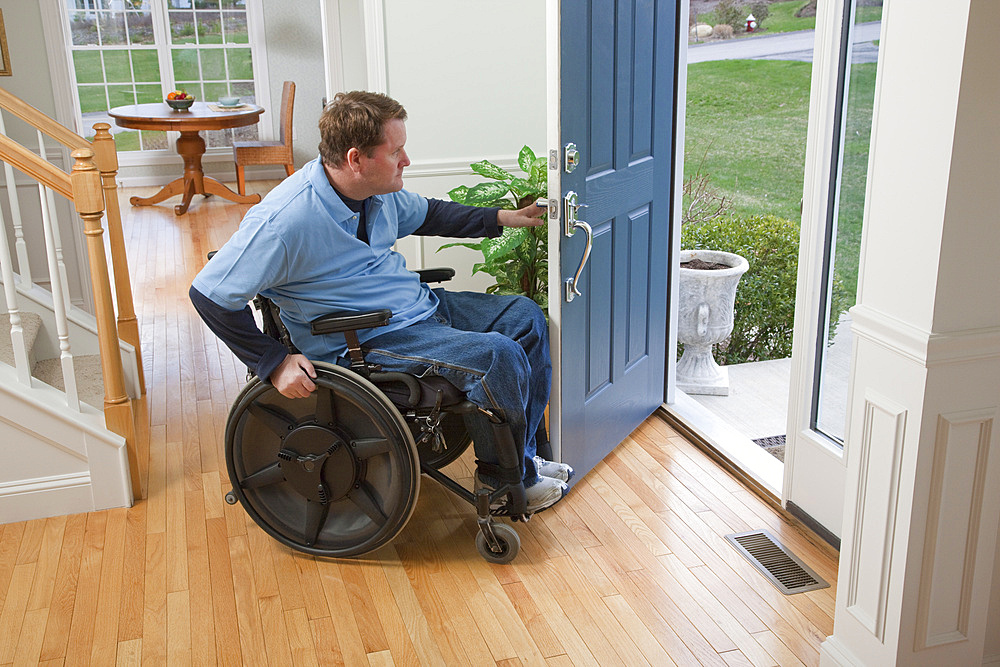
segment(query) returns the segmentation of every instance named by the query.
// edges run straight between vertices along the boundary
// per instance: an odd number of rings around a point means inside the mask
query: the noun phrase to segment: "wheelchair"
[[[489,563],[509,563],[521,549],[518,534],[511,526],[494,520],[501,515],[515,521],[529,520],[522,480],[523,462],[508,426],[501,417],[470,402],[457,388],[442,377],[386,372],[365,361],[356,330],[388,325],[390,310],[326,315],[310,323],[312,335],[343,333],[348,343],[349,367],[315,361],[317,390],[307,399],[288,399],[268,382],[248,373],[248,381],[231,408],[225,431],[225,458],[232,489],[224,496],[228,504],[240,503],[249,516],[274,539],[301,552],[324,557],[350,557],[366,554],[388,543],[405,527],[417,503],[422,472],[475,507],[478,517],[477,550]],[[478,471],[500,481],[493,489],[477,481],[472,492],[439,470],[460,457],[471,443],[465,420],[486,417],[496,440],[499,464],[477,463]],[[293,353],[298,353],[281,321],[276,304],[258,294],[253,303],[261,315],[264,332],[282,342]],[[421,282],[443,282],[454,276],[454,269],[419,270]]]

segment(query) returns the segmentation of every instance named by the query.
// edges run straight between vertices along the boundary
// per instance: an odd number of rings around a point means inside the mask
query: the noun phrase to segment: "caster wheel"
[[[237,497],[233,491],[230,491],[225,494],[224,498],[226,503],[230,505],[235,505],[238,501]]]
[[[494,523],[492,529],[497,542],[498,550],[494,551],[490,546],[486,536],[481,530],[476,537],[476,545],[479,553],[488,562],[499,564],[505,564],[510,562],[519,554],[520,542],[518,534],[513,528],[504,524]]]

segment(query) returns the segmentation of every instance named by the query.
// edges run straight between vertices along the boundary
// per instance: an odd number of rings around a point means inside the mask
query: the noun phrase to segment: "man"
[[[432,290],[406,268],[403,258],[391,248],[397,239],[410,234],[463,237],[500,236],[503,227],[539,226],[544,210],[532,204],[519,210],[472,207],[425,198],[403,190],[402,171],[410,163],[405,150],[405,109],[386,95],[358,91],[338,94],[320,116],[320,156],[281,183],[246,214],[239,229],[195,278],[189,295],[202,318],[248,367],[288,398],[304,398],[314,391],[316,372],[310,358],[335,363],[347,350],[343,335],[311,336],[308,322],[330,312],[388,309],[394,313],[387,327],[358,331],[367,360],[389,371],[442,376],[468,395],[475,404],[500,413],[510,426],[515,443],[524,458],[524,482],[529,513],[549,507],[565,495],[572,468],[536,457],[536,439],[552,382],[545,316],[534,302],[524,297]],[[288,354],[283,345],[258,331],[247,303],[258,292],[275,301],[299,354]],[[488,464],[498,462],[490,430],[475,424],[473,435],[477,456]]]

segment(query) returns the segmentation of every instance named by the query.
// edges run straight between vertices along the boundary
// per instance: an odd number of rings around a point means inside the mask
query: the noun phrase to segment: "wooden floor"
[[[333,561],[299,555],[266,536],[240,509],[223,503],[227,484],[221,436],[229,407],[244,381],[246,369],[201,325],[186,295],[207,251],[222,245],[248,207],[197,197],[187,215],[175,218],[171,202],[139,209],[122,206],[146,364],[149,440],[141,445],[147,497],[133,507],[0,526],[0,664],[139,664],[463,665],[818,664],[818,645],[832,630],[835,588],[784,597],[722,539],[726,533],[762,528],[771,530],[825,579],[836,583],[836,556],[788,523],[657,418],[650,418],[552,510],[516,526],[522,541],[521,555],[509,566],[493,566],[480,559],[474,545],[474,511],[425,477],[414,518],[393,542],[365,559]],[[460,459],[450,472],[469,479],[469,462]]]

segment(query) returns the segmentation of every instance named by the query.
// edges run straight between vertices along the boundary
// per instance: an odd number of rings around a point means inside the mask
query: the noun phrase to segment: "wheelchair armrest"
[[[334,333],[341,333],[354,330],[386,326],[392,316],[391,310],[383,309],[373,311],[354,313],[331,313],[320,317],[310,323],[312,335],[320,335]]]
[[[213,250],[208,253],[207,254],[207,259],[210,260],[217,254],[218,250]]]
[[[455,269],[448,267],[441,267],[435,268],[421,269],[416,271],[421,282],[428,283],[446,282],[455,276]]]

